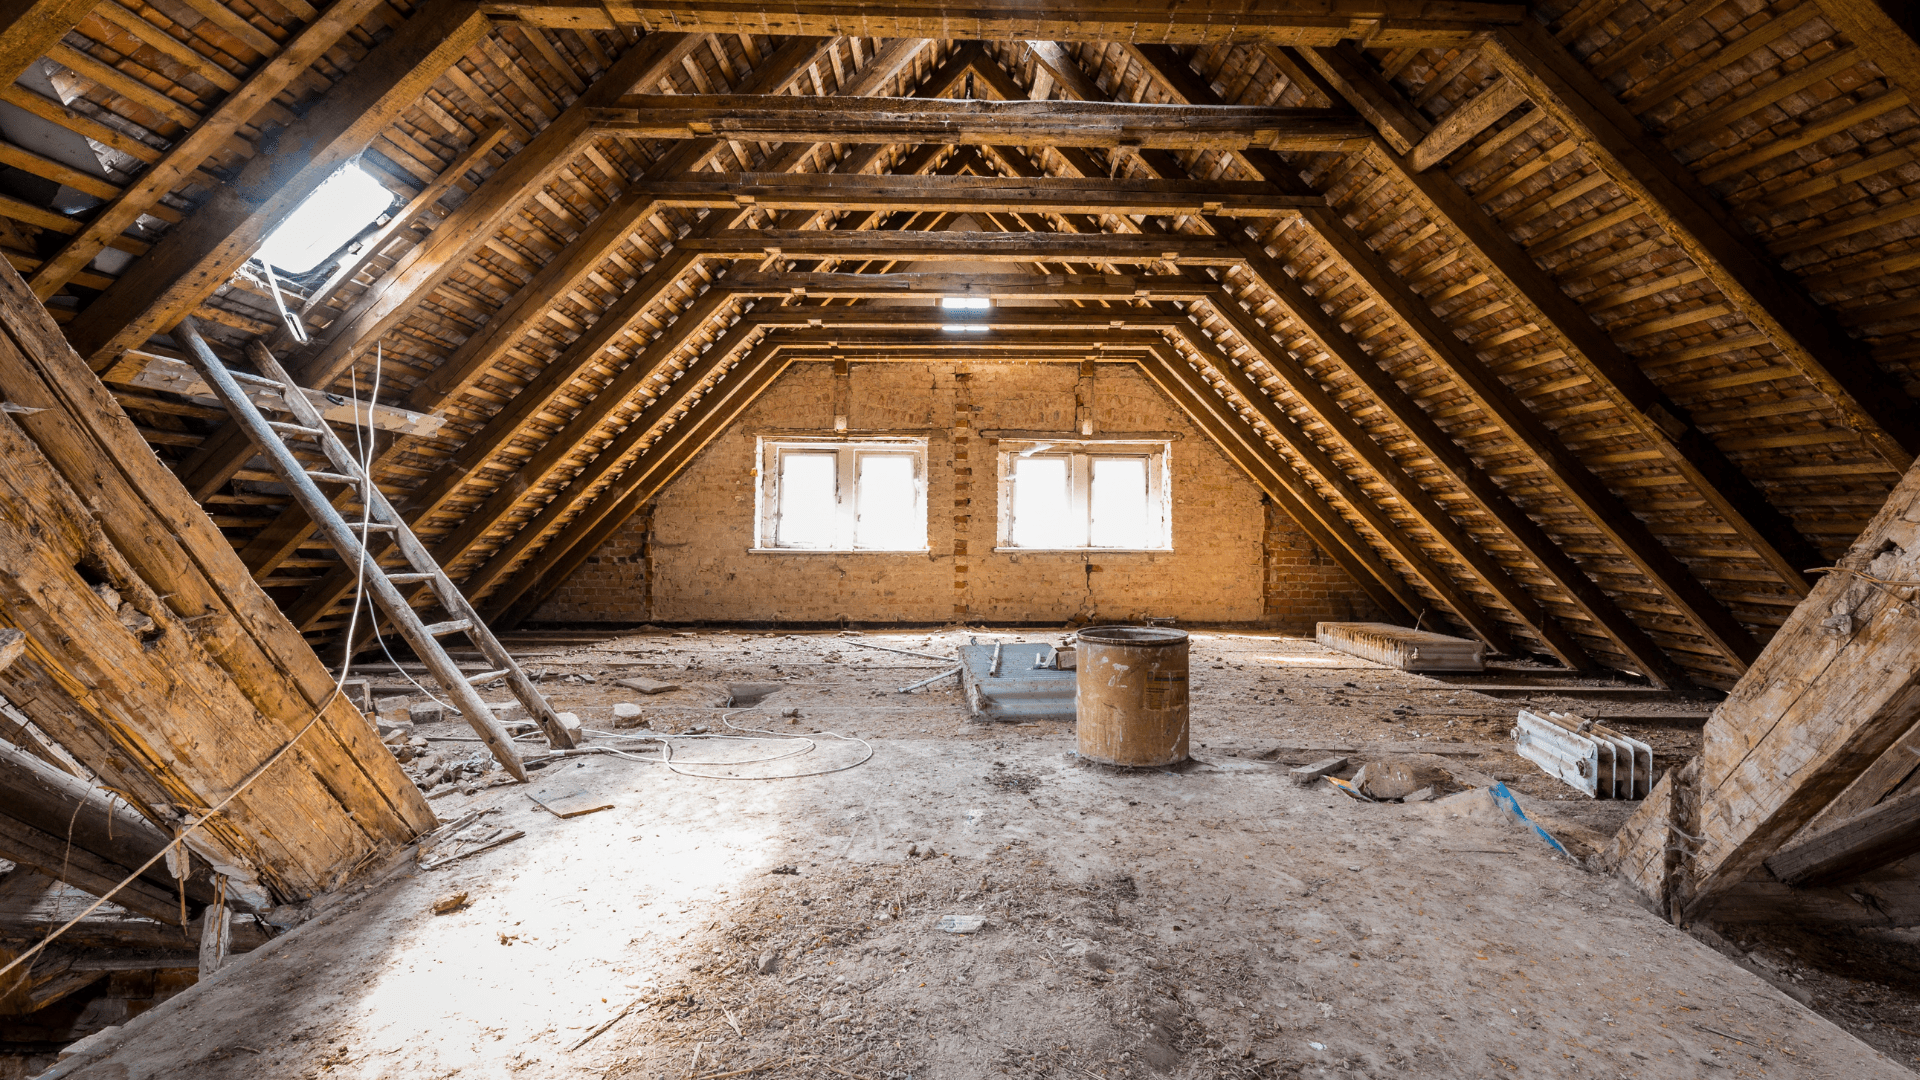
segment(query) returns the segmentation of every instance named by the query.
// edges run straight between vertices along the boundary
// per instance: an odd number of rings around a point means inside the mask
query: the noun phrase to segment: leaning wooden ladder
[[[188,347],[190,361],[256,446],[297,502],[350,567],[359,563],[370,595],[502,765],[518,780],[527,776],[509,735],[474,688],[502,677],[556,749],[572,749],[578,745],[577,726],[565,723],[482,621],[465,596],[432,557],[308,397],[264,347],[251,350],[265,377],[228,370],[209,348],[191,317],[181,322],[178,335]],[[471,676],[463,675],[438,638],[464,632],[485,658],[488,670]],[[427,625],[411,607],[397,586],[425,582],[450,617],[448,621]],[[319,481],[347,485],[359,492],[368,511],[366,523],[347,521],[320,489]],[[411,570],[397,573],[385,570],[367,549],[367,533],[388,532]],[[242,387],[243,382],[280,392],[295,423],[269,421]],[[286,444],[290,438],[316,444],[332,468],[308,468]]]

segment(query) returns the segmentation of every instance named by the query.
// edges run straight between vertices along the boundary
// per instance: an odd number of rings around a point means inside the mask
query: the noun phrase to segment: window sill
[[[748,554],[808,556],[883,555],[924,555],[929,554],[930,548],[906,549],[817,549],[753,547],[746,550]]]
[[[995,547],[992,553],[1019,554],[1169,554],[1173,553],[1172,547],[1158,548],[1098,548],[1094,547],[1058,548]]]

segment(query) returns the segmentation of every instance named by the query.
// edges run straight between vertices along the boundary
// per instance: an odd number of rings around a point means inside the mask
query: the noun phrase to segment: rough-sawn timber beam
[[[99,0],[5,0],[0,6],[0,85],[10,85],[83,19],[98,5]]]
[[[1494,34],[1483,54],[1577,141],[1583,154],[1644,209],[1705,273],[1725,297],[1778,347],[1789,364],[1830,400],[1865,444],[1897,470],[1904,471],[1920,452],[1920,409],[1895,381],[1876,365],[1863,344],[1850,338],[1835,318],[1807,295],[1803,286],[1738,232],[1717,197],[1643,129],[1638,120],[1535,22],[1525,20]]]
[[[1920,465],[1914,466],[1837,565],[1796,608],[1706,725],[1696,787],[1688,803],[1697,808],[1698,822],[1671,823],[1698,838],[1680,869],[1674,899],[1678,914],[1693,919],[1754,872],[1920,721],[1920,555]],[[1666,843],[1666,828],[1634,830],[1654,844]],[[1651,797],[1645,814],[1662,811]]]
[[[1283,192],[1271,185],[1257,183],[1081,179],[1052,177],[1025,179],[995,176],[918,176],[891,174],[833,174],[716,173],[638,184],[637,189],[664,207],[759,207],[770,210],[933,211],[1011,210],[1027,213],[1142,214],[1167,216],[1206,213],[1229,217],[1271,217],[1309,205],[1324,205],[1324,198]]]
[[[232,180],[219,186],[192,216],[175,227],[64,328],[75,348],[98,372],[157,332],[170,328],[223,284],[255,252],[272,227],[426,92],[426,88],[489,33],[489,21],[468,0],[428,0],[300,118],[284,129],[262,133],[256,154]]]
[[[1667,598],[1741,671],[1760,649],[1749,633],[1603,484],[1506,387],[1486,373],[1485,366],[1388,264],[1331,208],[1302,211],[1324,242],[1380,297],[1425,349],[1517,444],[1528,447],[1562,489],[1658,586]],[[1292,293],[1295,318],[1323,322],[1330,353],[1369,388],[1403,427],[1429,448],[1492,515],[1644,672],[1663,684],[1685,684],[1686,675],[1528,516],[1522,513],[1379,365],[1351,342],[1257,242],[1240,237],[1251,267],[1276,294]],[[1366,81],[1348,68],[1346,50],[1330,50],[1316,60],[1326,69],[1347,70],[1346,92],[1356,107],[1410,112],[1391,85],[1379,78],[1364,95],[1350,85]],[[1252,169],[1276,184],[1301,185],[1297,171],[1270,153],[1255,151],[1241,155]]]
[[[1388,414],[1402,424],[1428,422],[1431,452],[1454,467],[1447,470],[1517,542],[1523,554],[1542,567],[1608,635],[1623,634],[1643,647],[1623,650],[1662,684],[1682,677],[1625,614],[1510,501],[1473,462],[1418,410],[1339,325],[1275,266],[1261,272],[1270,261],[1262,246],[1247,243],[1235,224],[1204,219],[1214,231],[1232,240],[1253,262],[1247,267],[1256,279],[1275,277],[1267,286],[1295,323],[1308,331],[1324,351],[1353,371],[1382,398]],[[1230,294],[1223,294],[1220,315],[1236,327],[1236,334],[1300,395],[1309,408],[1395,491],[1403,503],[1529,627],[1562,662],[1578,669],[1591,660],[1585,648],[1476,542],[1453,524],[1448,514],[1293,360]],[[1147,44],[1129,52],[1179,100],[1218,100],[1212,89],[1169,47]],[[1250,151],[1238,155],[1249,170],[1289,189],[1307,191],[1294,170],[1269,151]],[[1169,156],[1143,157],[1143,165],[1163,173],[1181,168]],[[1323,206],[1302,212],[1339,219]],[[1383,376],[1368,383],[1369,372]]]
[[[1766,860],[1766,867],[1779,881],[1796,886],[1816,886],[1838,882],[1920,852],[1920,791],[1909,791],[1840,821],[1816,835],[1795,841]]]
[[[774,257],[850,260],[1048,262],[1066,261],[1147,264],[1164,261],[1200,265],[1229,265],[1239,260],[1232,244],[1214,237],[1181,235],[1153,236],[1106,234],[1070,234],[975,232],[908,233],[874,230],[850,233],[842,230],[733,229],[682,242],[686,250],[735,260]]]
[[[488,0],[484,9],[496,16],[549,27],[585,30],[631,26],[698,33],[843,36],[881,38],[909,36],[971,40],[1152,41],[1197,44],[1252,42],[1323,45],[1363,38],[1372,48],[1460,44],[1489,28],[1524,18],[1524,5],[1431,0],[1364,0],[1331,4],[1318,0],[1274,0],[1256,5],[1232,0],[1198,0],[1172,5],[1141,0],[1083,0],[1039,6],[1015,0],[960,3],[953,0],[920,0],[901,4],[854,0],[800,0],[775,7],[759,2],[636,3],[575,0]]]
[[[812,96],[754,95],[638,95],[590,112],[589,123],[601,133],[647,139],[727,138],[765,142],[818,141],[958,144],[1006,142],[1018,145],[1213,150],[1259,148],[1313,152],[1354,150],[1363,147],[1374,135],[1366,123],[1342,110],[1053,101],[1048,102],[959,99],[879,98],[830,103]]]

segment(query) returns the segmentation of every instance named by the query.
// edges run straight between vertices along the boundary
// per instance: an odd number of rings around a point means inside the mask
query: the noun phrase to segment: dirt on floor
[[[1579,836],[1601,836],[1634,804],[1586,801],[1500,747],[1517,707],[1646,714],[1664,767],[1690,753],[1701,702],[1581,697],[1494,698],[1271,635],[1198,633],[1193,640],[1194,763],[1179,769],[1120,771],[1077,759],[1070,724],[975,724],[951,681],[906,697],[894,689],[940,672],[941,662],[861,647],[874,644],[945,657],[962,641],[1050,637],[960,630],[909,634],[524,635],[513,644],[555,702],[629,755],[549,759],[525,787],[467,775],[434,788],[436,813],[455,828],[362,887],[314,901],[307,921],[71,1059],[72,1075],[120,1080],[153,1077],[906,1077],[1905,1076],[1914,1049],[1873,1038],[1887,1016],[1858,1002],[1912,1004],[1911,977],[1897,962],[1847,977],[1848,1011],[1826,1010],[1899,1059],[1862,1043],[1769,980],[1642,910],[1623,883],[1584,869]],[[1441,788],[1435,803],[1360,803],[1324,783],[1296,787],[1286,769],[1330,748],[1360,761],[1399,755]],[[1503,778],[1533,818],[1573,843],[1566,856],[1496,808],[1475,782]],[[733,725],[779,735],[675,739],[669,767],[653,734]],[[782,683],[752,709],[723,709],[728,683]],[[447,722],[420,725],[413,737],[458,750],[469,735]],[[639,675],[683,689],[645,697],[613,681]],[[621,702],[639,704],[646,727],[614,727]]]

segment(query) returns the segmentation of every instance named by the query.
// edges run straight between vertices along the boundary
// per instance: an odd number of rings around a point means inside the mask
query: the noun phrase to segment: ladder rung
[[[360,478],[322,470],[307,470],[308,475],[318,481],[357,485],[361,483]]]
[[[238,381],[284,390],[286,389],[285,384],[277,380],[241,371],[229,369],[228,374]]]
[[[467,682],[474,685],[480,685],[511,674],[511,669],[500,669],[493,671],[483,672],[467,677]]]
[[[411,584],[434,581],[435,575],[431,573],[405,572],[386,575],[389,581],[395,584]]]
[[[470,629],[472,625],[471,620],[461,619],[427,625],[423,628],[429,636],[436,637],[443,636],[457,632]]]
[[[392,531],[398,529],[397,525],[389,523],[356,521],[348,520],[347,524],[350,528],[368,531]]]
[[[268,426],[275,431],[285,434],[308,438],[319,439],[325,434],[321,430],[298,424],[273,421],[267,421]]]

